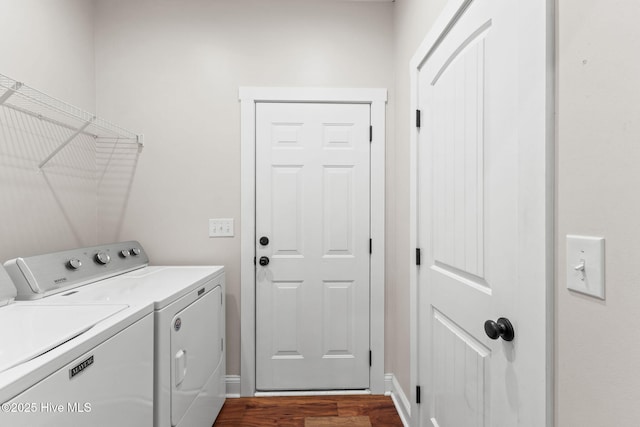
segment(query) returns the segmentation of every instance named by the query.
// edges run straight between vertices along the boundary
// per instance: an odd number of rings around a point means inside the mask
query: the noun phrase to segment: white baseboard
[[[411,424],[411,406],[407,397],[394,374],[388,372],[385,376],[385,395],[391,396],[397,411],[405,427],[409,427]]]
[[[240,375],[228,375],[225,377],[226,389],[226,398],[239,398],[241,394],[240,389],[241,385],[240,384]]]

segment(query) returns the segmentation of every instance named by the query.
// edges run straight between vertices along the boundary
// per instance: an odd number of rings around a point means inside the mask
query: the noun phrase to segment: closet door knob
[[[265,256],[261,256],[259,260],[259,264],[262,266],[266,266],[268,265],[270,261],[268,257]]]
[[[265,236],[261,236],[259,240],[260,245],[265,246],[269,244],[269,238]]]
[[[487,320],[484,324],[484,328],[485,332],[490,339],[496,340],[501,337],[506,341],[513,341],[515,334],[514,329],[510,321],[506,318],[500,318],[495,322],[491,320]]]

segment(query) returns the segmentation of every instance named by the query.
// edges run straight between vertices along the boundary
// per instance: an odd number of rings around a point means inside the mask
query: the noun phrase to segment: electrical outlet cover
[[[604,247],[604,238],[598,237],[567,235],[567,288],[571,290],[605,300],[605,270]]]

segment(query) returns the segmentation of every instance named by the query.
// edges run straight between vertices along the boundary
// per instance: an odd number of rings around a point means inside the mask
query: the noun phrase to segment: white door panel
[[[256,236],[269,238],[267,246],[256,242],[256,258],[269,257],[269,265],[256,265],[256,382],[258,390],[283,390],[369,388],[369,121],[369,104],[324,104],[258,103],[256,113]]]
[[[419,371],[424,398],[420,418],[420,426],[519,426],[521,399],[527,398],[527,382],[533,380],[533,373],[522,366],[544,366],[544,359],[536,363],[534,354],[518,353],[519,333],[521,324],[536,321],[526,310],[518,311],[520,290],[530,286],[545,286],[519,274],[520,267],[533,252],[519,243],[523,239],[536,238],[541,229],[527,228],[527,215],[546,215],[544,203],[523,214],[519,203],[525,197],[521,169],[530,160],[522,157],[522,119],[518,67],[519,50],[518,3],[497,0],[473,0],[442,35],[420,67],[418,75],[418,104],[423,116],[418,138],[418,218],[419,240],[424,256],[418,273]],[[515,341],[491,340],[484,331],[484,322],[509,317],[516,331]],[[544,182],[544,167],[540,178]]]

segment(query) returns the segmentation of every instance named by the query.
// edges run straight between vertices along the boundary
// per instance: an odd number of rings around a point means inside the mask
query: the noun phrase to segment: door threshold
[[[365,389],[363,390],[311,390],[289,391],[256,391],[254,394],[255,397],[272,397],[295,396],[318,396],[341,395],[370,395],[372,394],[370,389]]]

